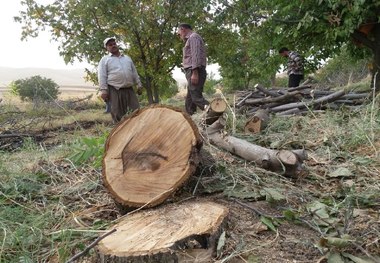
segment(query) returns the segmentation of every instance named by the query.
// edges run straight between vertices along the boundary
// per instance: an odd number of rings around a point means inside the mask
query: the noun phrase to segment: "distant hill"
[[[8,86],[11,82],[20,79],[28,78],[36,75],[40,75],[41,77],[50,78],[60,86],[79,86],[94,87],[92,83],[86,82],[84,78],[85,77],[85,73],[84,69],[60,69],[38,68],[16,68],[0,67],[0,88]],[[186,85],[186,80],[184,74],[178,69],[173,72],[173,76],[181,87]]]
[[[0,67],[0,87],[5,87],[9,85],[13,81],[20,79],[28,78],[36,75],[40,75],[42,77],[51,79],[59,85],[62,86],[93,86],[93,84],[85,81],[85,73],[84,69],[59,69],[37,68],[16,68]]]

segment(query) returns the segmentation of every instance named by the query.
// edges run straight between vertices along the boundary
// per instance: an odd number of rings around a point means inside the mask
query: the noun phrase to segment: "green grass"
[[[63,127],[71,124],[76,128],[71,130],[59,129],[55,131],[54,145],[47,148],[44,142],[38,143],[30,139],[24,140],[22,147],[17,150],[0,152],[0,262],[65,262],[69,257],[82,250],[98,235],[97,231],[106,229],[119,214],[114,203],[102,185],[100,167],[96,165],[101,155],[105,137],[112,127],[109,121],[110,116],[102,114],[103,108],[95,109],[90,108],[80,112],[76,112],[68,109],[63,112],[59,110],[41,111],[20,115],[20,119],[27,123],[28,118],[38,117],[39,122],[33,128],[38,130],[48,124],[44,123],[48,117],[52,120],[48,127]],[[379,96],[374,103],[369,104],[354,112],[345,110],[328,111],[324,114],[310,114],[300,117],[273,117],[264,132],[254,136],[241,134],[246,120],[244,116],[236,116],[235,121],[230,111],[226,131],[230,134],[236,127],[236,136],[265,147],[276,149],[307,149],[310,155],[309,162],[304,163],[309,173],[308,177],[297,182],[259,168],[254,165],[205,143],[204,148],[216,158],[214,172],[196,193],[221,193],[226,200],[233,197],[254,200],[267,200],[269,188],[274,193],[281,193],[285,199],[270,201],[274,203],[288,201],[286,205],[303,214],[307,214],[306,206],[316,200],[328,206],[329,216],[344,222],[345,214],[352,205],[359,209],[378,209],[380,186],[378,182],[380,134],[380,125]],[[348,168],[354,176],[347,178],[332,179],[327,176],[340,167]],[[95,120],[100,123],[85,130],[80,123]],[[183,105],[183,100],[173,99],[164,102],[175,106]],[[75,160],[69,160],[70,155],[85,154]],[[357,235],[365,233],[357,230]],[[368,223],[375,223],[369,218]]]

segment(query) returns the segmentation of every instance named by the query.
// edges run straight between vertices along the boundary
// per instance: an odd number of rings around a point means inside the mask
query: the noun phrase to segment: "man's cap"
[[[114,37],[109,37],[105,39],[104,39],[103,43],[105,49],[107,45],[107,43],[111,40],[115,40],[116,42],[116,38]]]

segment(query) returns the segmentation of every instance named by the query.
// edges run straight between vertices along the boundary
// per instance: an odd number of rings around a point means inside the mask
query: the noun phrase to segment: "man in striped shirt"
[[[207,111],[209,103],[203,96],[204,84],[206,80],[206,50],[204,42],[201,36],[195,32],[192,31],[192,27],[188,24],[183,23],[179,25],[177,32],[181,39],[185,42],[185,46],[183,48],[183,58],[182,65],[184,69],[187,81],[188,90],[185,102],[185,106],[186,112],[190,115],[195,114],[197,107],[203,111]]]
[[[304,72],[303,59],[298,53],[294,51],[290,51],[288,48],[284,47],[279,50],[279,54],[284,57],[288,57],[287,68],[287,73],[289,77],[288,83],[288,87],[295,87],[299,86],[300,82],[304,77]]]

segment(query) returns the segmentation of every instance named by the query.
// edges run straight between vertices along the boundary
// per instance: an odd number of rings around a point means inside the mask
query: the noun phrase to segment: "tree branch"
[[[102,240],[106,237],[117,231],[117,229],[115,228],[107,232],[101,236],[99,237],[93,242],[88,246],[81,252],[75,255],[67,261],[65,262],[67,263],[71,263],[88,253],[90,249],[94,247]]]
[[[374,52],[375,52],[376,47],[375,42],[370,40],[362,33],[357,30],[355,30],[351,35],[355,40],[359,41],[369,48]]]

